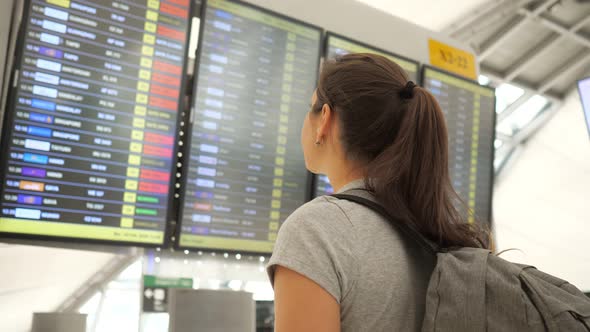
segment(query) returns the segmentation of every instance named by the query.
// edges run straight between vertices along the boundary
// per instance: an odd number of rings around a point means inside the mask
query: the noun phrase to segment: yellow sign
[[[476,61],[475,56],[471,53],[451,46],[429,38],[429,44],[430,64],[434,66],[470,79],[477,79]]]

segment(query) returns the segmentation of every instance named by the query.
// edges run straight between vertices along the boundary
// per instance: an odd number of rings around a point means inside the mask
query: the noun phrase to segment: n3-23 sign
[[[434,66],[459,75],[473,80],[477,79],[476,63],[475,56],[471,53],[440,42],[433,39],[429,39],[429,44],[430,64]]]

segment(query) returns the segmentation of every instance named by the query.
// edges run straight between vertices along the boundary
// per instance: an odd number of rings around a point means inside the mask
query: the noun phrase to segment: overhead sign
[[[144,275],[143,282],[143,312],[167,312],[168,296],[168,289],[173,288],[193,288],[193,278],[164,278],[151,275]]]
[[[438,41],[433,39],[429,39],[429,47],[430,63],[431,65],[473,80],[477,79],[476,59],[474,54]]]

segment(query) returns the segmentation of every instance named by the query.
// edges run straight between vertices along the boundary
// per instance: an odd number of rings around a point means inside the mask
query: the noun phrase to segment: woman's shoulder
[[[342,207],[338,199],[330,196],[320,196],[306,203],[297,209],[286,219],[281,228],[301,227],[320,228],[325,229],[335,227],[352,226],[350,219],[345,211]]]
[[[346,222],[351,223],[345,210],[341,205],[341,201],[336,198],[329,196],[319,196],[301,206],[290,215],[284,223],[294,222],[317,223],[339,223]]]
[[[308,227],[312,228],[319,227],[330,230],[336,229],[348,231],[359,231],[360,229],[381,231],[384,227],[389,228],[389,224],[380,214],[357,203],[345,199],[341,199],[331,196],[320,196],[301,206],[288,217],[283,224],[286,228],[295,227]],[[368,199],[373,199],[371,193],[363,193],[362,196]]]

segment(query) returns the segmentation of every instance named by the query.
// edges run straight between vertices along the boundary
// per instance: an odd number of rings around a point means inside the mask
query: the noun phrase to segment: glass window
[[[127,331],[137,331],[139,326],[140,300],[142,268],[142,260],[137,260],[120,273],[117,277],[106,285],[103,292],[98,292],[83,305],[79,308],[79,312],[88,314],[88,324],[91,328],[89,330],[94,332]]]
[[[512,150],[501,149],[497,150],[496,151],[494,162],[494,167],[496,174],[500,171],[507,162],[511,156],[512,154]]]
[[[495,149],[496,149],[500,148],[503,144],[503,142],[499,139],[495,139],[494,144]]]
[[[105,293],[105,297],[96,330],[96,332],[127,331],[137,331],[139,326],[140,302],[140,298],[139,289],[109,289]]]
[[[540,95],[534,95],[525,102],[506,118],[501,123],[497,124],[497,129],[500,133],[511,136],[521,130],[530,123],[543,111],[550,105],[549,101],[544,97]]]
[[[525,93],[524,90],[508,83],[504,83],[499,85],[496,89],[496,112],[499,113],[503,112],[507,107],[513,103]]]
[[[479,75],[478,79],[478,83],[481,85],[482,85],[486,86],[490,84],[490,78],[484,75]]]
[[[79,312],[82,313],[87,314],[87,326],[94,326],[97,316],[102,295],[102,292],[97,292],[83,305],[80,307]]]

